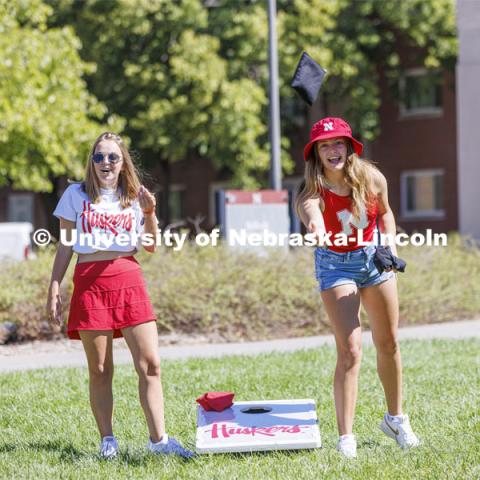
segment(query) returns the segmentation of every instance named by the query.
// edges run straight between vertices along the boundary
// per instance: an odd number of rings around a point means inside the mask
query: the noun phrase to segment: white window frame
[[[403,100],[401,100],[399,105],[400,109],[400,119],[408,119],[414,117],[424,116],[429,117],[441,117],[443,114],[443,105],[440,107],[428,107],[409,109],[408,110]],[[426,68],[421,67],[404,70],[399,80],[399,87],[402,99],[404,99],[406,94],[406,77],[411,76],[416,76],[418,77],[425,76],[430,72]],[[441,71],[439,71],[440,75]]]
[[[407,178],[412,176],[419,177],[440,175],[445,176],[445,169],[420,169],[418,170],[408,170],[401,172],[401,179],[400,183],[401,191],[401,213],[402,219],[407,220],[424,219],[426,218],[445,219],[445,209],[409,211],[407,209]]]

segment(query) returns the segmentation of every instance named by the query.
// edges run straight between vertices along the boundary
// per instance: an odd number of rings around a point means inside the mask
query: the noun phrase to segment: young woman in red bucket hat
[[[367,312],[377,355],[377,370],[384,389],[388,411],[379,425],[385,434],[394,439],[403,448],[416,446],[419,442],[410,425],[408,416],[402,413],[402,369],[398,338],[398,300],[395,274],[391,271],[380,272],[374,264],[375,247],[373,243],[377,217],[386,234],[396,234],[395,220],[388,202],[386,179],[373,164],[360,158],[364,146],[353,137],[350,126],[341,118],[327,117],[314,124],[310,133],[310,140],[304,149],[305,181],[296,200],[296,211],[309,232],[314,233],[324,245],[315,250],[315,268],[322,299],[332,326],[337,348],[337,360],[334,378],[334,396],[339,436],[337,448],[346,457],[356,457],[356,441],[352,431],[361,356],[361,332],[359,313],[361,303]],[[396,245],[391,245],[392,252],[396,256]]]
[[[146,449],[153,453],[174,454],[189,458],[193,454],[182,447],[176,440],[165,433],[163,398],[158,351],[158,337],[154,312],[148,296],[141,268],[134,257],[141,233],[156,236],[157,222],[155,215],[155,198],[140,182],[129,152],[121,138],[114,133],[106,132],[95,140],[88,158],[84,183],[69,185],[53,213],[60,219],[60,227],[66,234],[66,242],[59,242],[53,268],[47,303],[49,318],[61,324],[61,306],[59,288],[74,251],[78,256],[73,278],[74,289],[70,305],[67,331],[70,338],[81,340],[87,356],[89,375],[90,403],[101,436],[100,455],[108,460],[118,455],[118,444],[113,432],[112,422],[113,406],[112,383],[113,372],[112,339],[123,335],[131,352],[139,380],[140,401],[144,411],[150,436]],[[145,243],[144,248],[151,253],[155,250],[155,245]]]

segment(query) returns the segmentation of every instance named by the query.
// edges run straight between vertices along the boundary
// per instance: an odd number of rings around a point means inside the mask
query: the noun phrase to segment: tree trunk
[[[161,160],[162,176],[162,184],[163,188],[160,209],[160,214],[163,221],[164,226],[169,224],[171,222],[170,213],[170,196],[171,174],[171,166],[169,160]]]

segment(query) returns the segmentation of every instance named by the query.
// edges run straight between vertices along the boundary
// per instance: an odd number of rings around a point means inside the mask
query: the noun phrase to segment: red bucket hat
[[[341,118],[333,117],[328,117],[320,120],[313,125],[310,132],[310,140],[304,149],[304,160],[307,161],[313,145],[316,141],[329,139],[339,137],[346,137],[351,140],[354,150],[357,155],[361,155],[363,148],[363,144],[354,138],[353,138],[351,129],[348,123]]]

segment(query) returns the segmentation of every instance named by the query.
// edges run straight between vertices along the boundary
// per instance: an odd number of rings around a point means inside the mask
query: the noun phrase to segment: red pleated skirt
[[[121,329],[156,319],[146,288],[144,277],[140,266],[133,256],[109,260],[80,263],[76,265],[73,278],[74,286],[70,307],[67,330],[68,337],[72,339],[80,339],[79,330],[91,330],[114,331],[114,338],[122,336]]]

